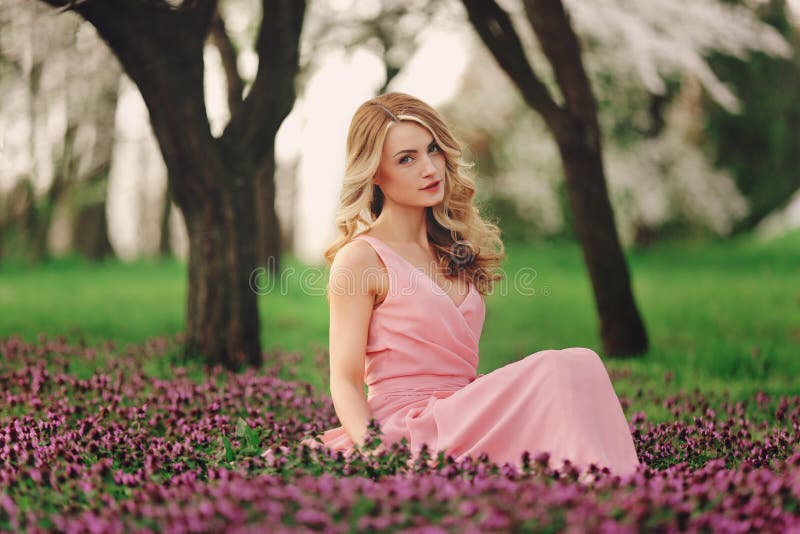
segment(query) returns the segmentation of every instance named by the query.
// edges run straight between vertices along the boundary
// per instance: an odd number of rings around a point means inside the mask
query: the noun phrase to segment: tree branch
[[[169,3],[164,0],[136,0],[136,2],[144,6],[150,6],[159,9],[173,11],[183,11],[195,8],[202,0],[184,0],[180,5],[174,5]],[[77,10],[78,6],[89,2],[92,0],[41,0],[57,8],[61,11]]]
[[[583,65],[580,45],[561,0],[524,0],[525,11],[546,56],[553,69],[558,84],[564,97],[566,108],[594,131],[598,131],[596,102],[591,91],[591,86]]]
[[[262,21],[256,46],[259,59],[258,72],[248,94],[226,128],[222,138],[227,146],[249,145],[249,152],[254,155],[257,163],[265,154],[273,152],[266,144],[274,142],[274,136],[286,116],[290,112],[295,100],[295,81],[299,60],[299,43],[305,10],[305,0],[262,0]]]
[[[237,69],[237,52],[226,30],[224,22],[218,8],[215,12],[211,22],[210,38],[220,53],[226,77],[228,107],[231,117],[237,112],[242,102],[243,91],[244,87],[243,81]]]
[[[93,24],[115,53],[120,52],[114,44],[119,43],[125,44],[127,48],[133,48],[133,44],[151,44],[157,40],[157,46],[163,46],[179,44],[181,49],[186,49],[186,38],[195,43],[200,42],[200,50],[208,32],[211,16],[216,8],[217,0],[186,0],[176,7],[163,0],[40,0],[60,11],[74,11]],[[112,35],[117,39],[108,39]]]
[[[518,87],[525,101],[534,109],[541,114],[545,121],[552,127],[562,122],[565,115],[531,67],[526,57],[524,49],[507,13],[492,0],[462,0],[472,24],[498,63]]]
[[[93,25],[118,58],[126,73],[136,84],[147,105],[152,126],[171,176],[195,176],[195,181],[169,181],[176,200],[184,208],[192,204],[190,200],[202,196],[201,189],[215,179],[213,171],[195,163],[192,154],[197,153],[197,144],[211,137],[203,96],[203,47],[213,13],[216,7],[216,0],[192,0],[183,3],[180,9],[174,9],[164,2],[133,0],[42,0],[50,5],[66,10],[74,10]]]

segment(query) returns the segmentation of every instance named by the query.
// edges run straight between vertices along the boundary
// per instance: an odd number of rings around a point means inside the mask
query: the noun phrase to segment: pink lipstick
[[[440,181],[441,180],[437,180],[421,190],[428,191],[437,191],[439,187]]]

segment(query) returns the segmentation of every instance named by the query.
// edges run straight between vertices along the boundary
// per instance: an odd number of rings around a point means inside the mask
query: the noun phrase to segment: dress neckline
[[[355,237],[357,238],[361,237],[374,239],[396,256],[408,266],[414,270],[418,271],[424,276],[438,289],[442,296],[448,300],[454,308],[460,312],[474,291],[474,284],[468,281],[468,291],[466,296],[458,305],[443,288],[429,275],[425,272],[423,268],[414,265],[408,260],[384,241],[374,236],[362,233]]]

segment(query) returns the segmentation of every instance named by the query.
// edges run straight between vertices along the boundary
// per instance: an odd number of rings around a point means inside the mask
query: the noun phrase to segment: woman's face
[[[413,121],[394,122],[389,128],[382,149],[381,161],[374,180],[386,198],[385,202],[391,202],[403,205],[425,207],[437,205],[444,200],[445,156],[429,131],[424,127]],[[438,186],[428,189],[423,188],[437,182]]]

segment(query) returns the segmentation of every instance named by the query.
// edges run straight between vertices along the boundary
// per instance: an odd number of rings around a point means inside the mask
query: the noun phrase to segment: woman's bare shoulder
[[[369,268],[381,267],[382,263],[375,249],[368,243],[360,239],[354,239],[341,247],[337,252],[331,265],[331,269],[338,268],[344,268],[362,271]]]
[[[386,291],[387,283],[383,263],[374,248],[364,240],[356,239],[344,245],[337,251],[331,266],[329,289],[341,291],[345,289],[355,289],[358,294],[370,293],[377,296],[380,301]]]

